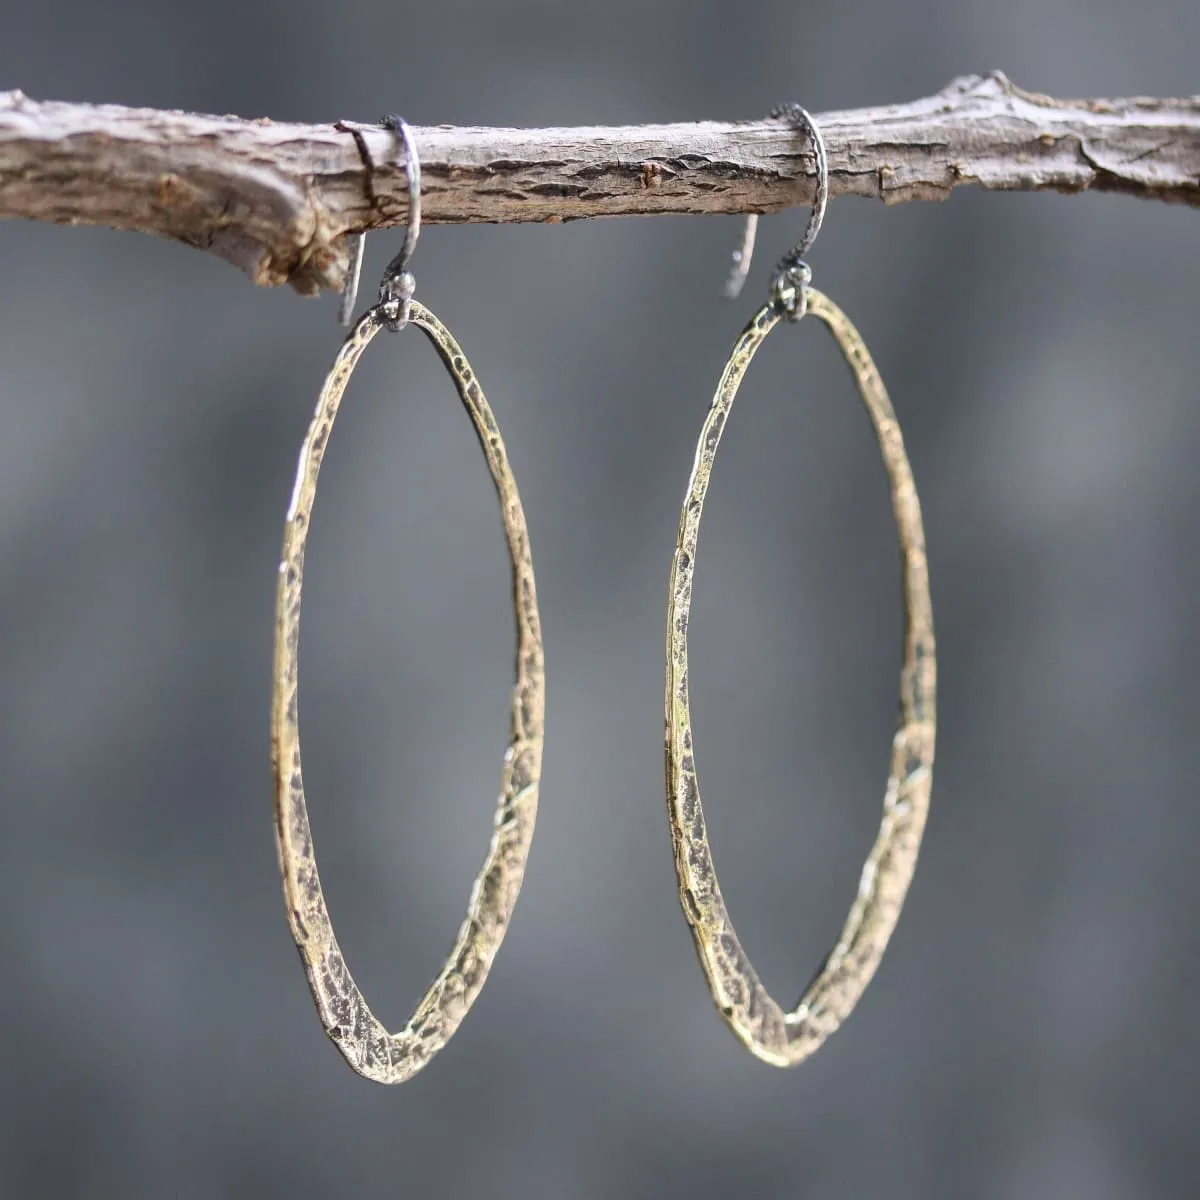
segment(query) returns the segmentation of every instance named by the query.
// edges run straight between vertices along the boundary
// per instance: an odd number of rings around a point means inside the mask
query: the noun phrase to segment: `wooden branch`
[[[0,93],[0,216],[101,225],[162,235],[214,253],[240,267],[259,285],[290,284],[304,294],[340,288],[346,260],[345,234],[404,222],[406,208],[404,175],[392,134],[373,126],[311,126],[128,108],[31,101],[18,92]],[[893,201],[944,199],[956,186],[1073,192],[1096,189],[1200,206],[1200,98],[1061,101],[1023,91],[997,73],[960,78],[932,97],[904,104],[818,115],[829,153],[831,196],[857,195]],[[438,126],[414,129],[423,175],[423,220],[428,223],[533,221],[554,222],[597,216],[775,211],[811,198],[813,162],[802,137],[781,121],[527,130]]]

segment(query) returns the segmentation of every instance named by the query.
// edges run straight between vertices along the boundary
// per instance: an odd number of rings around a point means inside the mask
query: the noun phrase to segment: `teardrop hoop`
[[[405,1028],[393,1035],[375,1017],[351,975],[334,933],[318,873],[302,778],[298,715],[298,644],[305,547],[320,468],[346,386],[364,350],[380,331],[393,326],[395,314],[385,303],[370,309],[349,333],[327,377],[301,451],[294,491],[287,517],[278,588],[274,669],[273,754],[277,843],[289,921],[325,1031],[355,1071],[381,1084],[407,1081],[451,1038],[482,988],[517,901],[535,825],[543,751],[545,702],[543,645],[527,527],[516,484],[495,418],[460,347],[436,315],[412,300],[407,321],[425,332],[453,379],[477,433],[497,491],[511,563],[516,624],[516,676],[512,694],[511,730],[489,852],[470,896],[468,912],[448,958]]]
[[[794,1010],[786,1013],[764,988],[737,937],[718,884],[699,795],[689,704],[687,635],[700,519],[719,441],[738,389],[753,356],[772,329],[790,314],[786,301],[777,297],[757,312],[734,346],[702,428],[683,509],[671,577],[667,641],[666,735],[667,801],[681,902],[717,1008],[736,1036],[760,1059],[780,1067],[795,1066],[816,1050],[850,1013],[873,977],[895,926],[915,867],[930,800],[935,739],[936,655],[923,528],[917,492],[896,417],[879,374],[860,335],[842,311],[818,290],[806,288],[807,312],[827,324],[852,371],[876,433],[889,479],[901,552],[905,628],[899,716],[879,833],[863,867],[857,895],[838,941]]]

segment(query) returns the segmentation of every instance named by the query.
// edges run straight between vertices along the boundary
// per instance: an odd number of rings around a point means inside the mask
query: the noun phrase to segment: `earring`
[[[381,1084],[409,1080],[451,1038],[483,986],[516,904],[535,826],[544,737],[544,656],[528,533],[518,491],[495,418],[458,343],[435,315],[413,299],[415,281],[407,266],[418,237],[420,220],[419,163],[408,125],[394,116],[383,123],[402,136],[411,199],[405,246],[386,269],[377,302],[350,331],[324,383],[302,450],[285,530],[277,598],[274,665],[273,754],[277,843],[289,921],[325,1031],[355,1071]],[[302,781],[297,699],[299,626],[305,547],[319,471],[345,388],[362,353],[381,329],[400,330],[409,324],[422,330],[439,354],[476,429],[498,495],[512,570],[517,646],[511,729],[490,849],[471,894],[467,916],[447,960],[403,1031],[392,1035],[373,1014],[348,969],[334,933],[319,878]],[[362,241],[354,245],[343,313],[352,310]]]
[[[804,237],[776,268],[770,299],[753,317],[734,346],[703,425],[686,494],[672,567],[668,616],[666,690],[667,802],[681,902],[717,1008],[734,1033],[756,1057],[779,1067],[795,1066],[817,1049],[851,1012],[874,974],[897,921],[915,866],[929,805],[935,738],[936,658],[924,536],[917,492],[897,421],[880,376],[859,333],[835,304],[810,286],[811,272],[803,259],[820,229],[828,192],[828,170],[824,143],[810,115],[797,104],[772,112],[802,125],[811,137],[818,171],[817,195]],[[879,833],[863,867],[858,892],[839,939],[795,1008],[786,1013],[763,987],[735,933],[717,881],[698,788],[689,703],[687,635],[700,519],[718,444],[742,378],[759,346],[782,318],[797,322],[808,312],[827,325],[852,371],[876,434],[888,475],[901,552],[905,627],[899,717]],[[748,271],[756,220],[751,216],[726,292],[736,296]]]

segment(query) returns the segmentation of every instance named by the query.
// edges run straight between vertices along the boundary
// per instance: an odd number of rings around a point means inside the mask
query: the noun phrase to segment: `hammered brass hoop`
[[[898,423],[879,374],[858,332],[840,309],[819,291],[807,290],[807,312],[827,324],[852,371],[875,430],[889,479],[901,550],[905,629],[899,717],[879,834],[864,864],[856,897],[838,941],[794,1010],[786,1013],[764,988],[736,936],[718,885],[698,790],[689,705],[687,636],[699,523],[718,444],[740,383],[757,349],[787,311],[777,300],[764,306],[752,319],[736,343],[703,426],[684,505],[672,569],[667,640],[666,737],[667,800],[681,901],[717,1008],[736,1036],[758,1057],[781,1068],[796,1065],[817,1049],[851,1012],[873,976],[895,926],[914,871],[929,804],[934,759],[936,667],[932,613],[920,505]]]
[[[414,300],[408,320],[427,335],[453,379],[477,433],[498,494],[512,572],[516,628],[516,676],[512,696],[512,723],[490,849],[471,894],[467,916],[446,962],[403,1031],[392,1035],[374,1016],[351,975],[335,936],[319,878],[302,780],[297,698],[299,627],[305,546],[321,463],[346,386],[363,351],[394,315],[377,306],[367,312],[348,335],[326,380],[301,451],[294,491],[286,522],[277,598],[273,720],[276,834],[289,921],[325,1031],[355,1071],[381,1084],[408,1080],[450,1039],[482,988],[517,901],[535,825],[544,738],[544,655],[527,527],[516,484],[494,416],[459,345],[432,312]]]

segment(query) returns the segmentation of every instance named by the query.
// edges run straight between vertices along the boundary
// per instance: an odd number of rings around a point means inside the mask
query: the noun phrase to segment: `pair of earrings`
[[[354,1070],[379,1083],[401,1083],[416,1073],[450,1039],[482,988],[515,908],[534,831],[543,753],[545,701],[543,644],[526,520],[499,429],[472,369],[452,335],[432,312],[414,299],[415,280],[407,268],[421,225],[419,161],[406,123],[389,117],[385,122],[404,142],[410,197],[409,223],[403,248],[385,270],[378,301],[352,328],[327,377],[302,449],[285,531],[277,601],[273,725],[276,831],[288,916],[324,1029]],[[680,897],[716,1007],[737,1037],[760,1059],[780,1067],[795,1065],[812,1053],[848,1016],[875,972],[899,915],[916,863],[929,805],[935,738],[936,657],[923,530],[918,497],[897,420],[878,372],[857,330],[834,303],[810,286],[811,271],[803,259],[820,229],[829,188],[825,145],[809,114],[796,104],[772,112],[805,128],[814,148],[818,178],[817,198],[803,238],[776,269],[768,302],[754,315],[734,346],[702,428],[682,513],[672,568],[667,626],[666,719],[667,804]],[[354,981],[336,939],[320,883],[302,781],[297,701],[299,624],[305,545],[320,467],[347,382],[363,352],[379,331],[419,327],[434,344],[476,429],[497,492],[511,564],[517,638],[511,729],[490,848],[450,955],[403,1031],[392,1035],[375,1017]],[[742,378],[760,345],[781,320],[798,321],[808,313],[827,324],[853,374],[877,437],[889,479],[901,551],[905,622],[899,717],[879,833],[863,868],[857,895],[838,941],[795,1008],[786,1012],[765,990],[739,942],[719,889],[699,793],[689,706],[687,635],[700,519],[718,445]],[[748,271],[757,219],[750,216],[726,294],[737,295]],[[359,237],[342,312],[347,321],[357,287],[363,245]]]

